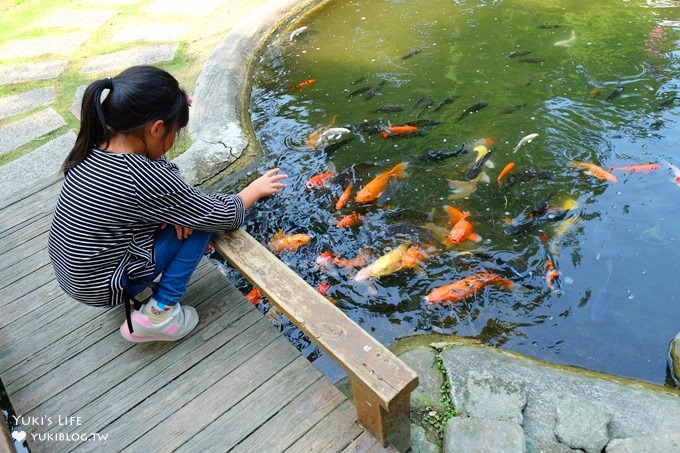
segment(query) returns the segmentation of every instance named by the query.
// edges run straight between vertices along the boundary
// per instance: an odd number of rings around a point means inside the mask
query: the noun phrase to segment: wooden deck
[[[0,201],[0,376],[22,425],[31,452],[72,451],[294,451],[317,452],[344,451],[388,451],[357,423],[354,405],[316,369],[206,260],[195,274],[183,303],[196,307],[201,320],[195,332],[178,343],[130,344],[117,332],[125,317],[122,307],[111,310],[94,309],[73,301],[58,288],[46,250],[48,230],[61,181],[55,178],[35,187],[34,192],[18,194]]]

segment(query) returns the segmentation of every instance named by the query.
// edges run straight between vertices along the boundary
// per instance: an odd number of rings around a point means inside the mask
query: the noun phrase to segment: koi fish
[[[262,296],[261,292],[258,288],[254,288],[246,294],[244,296],[250,303],[255,305],[259,303]]]
[[[269,243],[269,248],[275,253],[280,253],[284,251],[294,252],[304,245],[308,244],[312,238],[308,235],[303,233],[289,234],[284,233],[281,229],[274,234]]]
[[[528,213],[520,218],[512,219],[511,223],[504,228],[504,232],[509,235],[523,233],[536,226],[551,221],[556,221],[564,218],[570,210],[576,209],[578,205],[577,201],[569,198],[560,206],[548,203],[547,200],[543,200]]]
[[[338,228],[347,228],[355,226],[361,223],[361,218],[359,212],[354,212],[346,216],[345,216],[338,220],[337,225]]]
[[[350,269],[367,266],[372,255],[371,255],[370,251],[363,250],[358,253],[356,257],[347,259],[334,254],[328,250],[323,252],[316,258],[316,264],[321,267],[328,267],[332,265],[346,269]]]
[[[574,30],[572,30],[569,38],[564,40],[558,41],[554,43],[554,46],[563,47],[572,47],[576,41],[576,35]]]
[[[450,242],[454,244],[459,244],[464,241],[468,240],[476,242],[480,242],[483,238],[474,232],[474,224],[468,220],[471,214],[467,211],[463,212],[453,207],[447,205],[443,207],[449,215],[451,228],[447,237]]]
[[[472,180],[476,178],[480,173],[484,166],[491,168],[495,168],[493,162],[489,160],[492,151],[488,149],[486,145],[476,145],[473,149],[477,154],[475,160],[466,173],[465,179]]]
[[[459,98],[462,96],[460,95],[453,95],[445,98],[438,103],[436,105],[432,110],[432,112],[436,112],[446,106],[454,102]]]
[[[501,187],[503,181],[515,167],[516,166],[515,162],[509,162],[501,171],[498,176],[497,179],[498,186]]]
[[[336,210],[339,210],[346,206],[349,201],[354,184],[353,182],[350,182],[345,188],[340,196],[337,201],[335,205]]]
[[[456,121],[457,122],[461,121],[462,119],[479,111],[488,106],[488,102],[482,101],[484,102],[479,102],[465,109],[461,114]]]
[[[621,95],[625,88],[625,86],[621,85],[619,85],[610,93],[606,99],[606,101],[610,102]]]
[[[415,49],[413,50],[401,57],[402,60],[405,60],[410,58],[420,53],[422,51],[419,49]]]
[[[383,138],[387,138],[395,136],[401,136],[415,133],[419,130],[416,126],[408,125],[389,125],[383,127],[379,134]]]
[[[558,294],[562,294],[562,281],[561,279],[562,273],[559,271],[557,262],[554,257],[553,258],[549,252],[548,257],[545,265],[546,273],[545,277],[547,286],[550,291]]]
[[[452,157],[456,157],[464,153],[467,153],[467,145],[463,144],[459,149],[455,150],[447,150],[445,149],[436,151],[432,150],[426,152],[420,155],[419,158],[422,161],[438,161],[446,159]]]
[[[332,182],[337,172],[334,168],[329,169],[331,170],[312,176],[307,182],[306,187],[310,189],[319,189],[327,187],[330,182]]]
[[[429,294],[425,296],[425,303],[432,304],[450,302],[454,303],[462,301],[472,297],[489,285],[496,285],[508,289],[513,287],[513,282],[494,273],[484,272],[479,272],[452,283],[435,288]]]
[[[384,255],[380,257],[371,265],[369,274],[371,278],[378,278],[389,275],[397,271],[402,269],[402,258],[404,254],[410,246],[408,243],[403,243]]]
[[[518,50],[520,51],[515,51],[511,52],[506,56],[509,58],[513,58],[525,56],[531,53],[531,51],[527,50]]]
[[[350,99],[356,96],[367,92],[372,89],[372,86],[368,85],[369,86],[364,86],[357,89],[351,92],[347,95],[347,98]]]
[[[355,201],[362,204],[371,202],[377,199],[381,196],[385,189],[389,180],[393,177],[398,179],[402,179],[406,177],[405,169],[407,168],[408,164],[407,162],[403,162],[396,165],[389,170],[379,174],[358,192],[355,197]]]
[[[316,83],[318,81],[315,79],[308,79],[294,85],[291,89],[291,91],[295,91],[306,88]]]
[[[435,248],[425,247],[403,243],[397,247],[380,257],[372,263],[359,271],[354,278],[357,282],[369,279],[377,279],[405,269],[412,269],[417,268],[428,259],[430,253]]]
[[[341,142],[349,138],[352,133],[350,129],[343,127],[332,127],[324,130],[319,134],[315,136],[310,136],[307,142],[307,148],[322,149]]]
[[[552,237],[548,244],[549,252],[555,255],[559,254],[557,248],[562,237],[575,226],[579,225],[582,221],[582,219],[579,215],[568,217],[562,221],[554,228]]]
[[[296,29],[292,32],[289,35],[289,41],[292,42],[298,37],[304,33],[308,30],[308,26],[303,26]]]
[[[657,170],[662,166],[657,163],[644,163],[642,164],[635,164],[624,166],[617,166],[611,167],[610,171],[618,171],[635,173],[638,172],[642,173],[646,173]]]
[[[595,164],[586,162],[573,161],[570,163],[570,167],[582,169],[585,173],[594,177],[601,180],[606,180],[612,183],[617,183],[618,179],[614,175],[600,167]]]
[[[666,163],[669,168],[673,173],[674,177],[673,181],[680,187],[680,168],[667,161],[666,162]]]
[[[525,136],[526,137],[521,138],[517,145],[513,148],[513,153],[517,152],[518,149],[527,144],[532,142],[539,134],[537,133],[533,133]]]
[[[330,288],[330,284],[326,281],[322,281],[317,285],[316,290],[318,293],[325,296],[328,292]]]

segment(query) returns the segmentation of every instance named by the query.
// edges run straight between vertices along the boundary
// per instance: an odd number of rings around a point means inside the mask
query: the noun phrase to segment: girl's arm
[[[252,206],[259,199],[279,192],[287,185],[281,182],[281,181],[287,178],[287,174],[279,173],[279,168],[275,168],[269,170],[264,174],[252,182],[240,192],[238,194],[241,198],[246,209]]]

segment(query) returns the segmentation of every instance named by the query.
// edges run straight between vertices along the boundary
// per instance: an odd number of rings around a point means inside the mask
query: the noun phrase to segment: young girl
[[[184,294],[190,278],[205,251],[213,231],[232,230],[242,226],[246,210],[259,199],[279,192],[286,185],[280,181],[288,177],[275,169],[269,170],[236,195],[205,194],[185,182],[174,164],[163,156],[173,145],[178,132],[187,125],[191,98],[167,71],[149,66],[135,66],[114,77],[98,80],[88,86],[83,96],[80,131],[74,146],[63,165],[65,178],[57,204],[49,236],[49,252],[57,279],[64,291],[76,300],[91,306],[108,307],[126,303],[126,320],[120,328],[122,336],[131,342],[174,341],[186,336],[199,323],[195,308],[180,306],[179,301]],[[155,285],[151,300],[130,314],[130,299],[145,287]],[[150,283],[161,274],[158,285]]]

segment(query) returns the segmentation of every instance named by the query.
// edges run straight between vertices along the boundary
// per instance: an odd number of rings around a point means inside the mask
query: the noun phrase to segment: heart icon
[[[26,432],[24,431],[13,431],[12,434],[12,438],[20,443],[23,443],[26,438]]]

